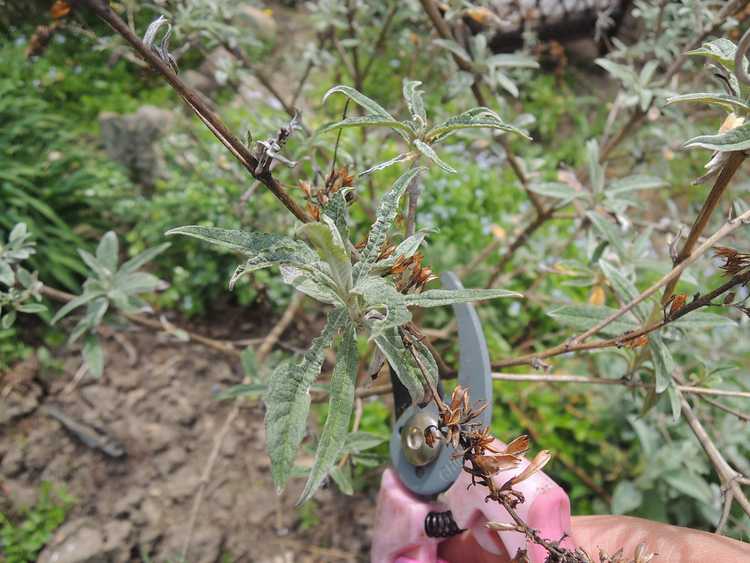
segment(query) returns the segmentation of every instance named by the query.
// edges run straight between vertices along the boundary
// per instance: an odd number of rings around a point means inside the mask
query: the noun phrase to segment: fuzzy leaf
[[[170,243],[164,243],[162,244],[144,251],[127,261],[119,268],[119,273],[125,273],[125,274],[134,272],[163,252],[170,246]]]
[[[419,368],[415,366],[410,354],[405,348],[399,335],[397,329],[391,329],[373,338],[376,344],[383,354],[401,382],[407,389],[413,402],[423,404],[426,395],[426,391]]]
[[[569,185],[558,182],[546,182],[542,183],[537,183],[529,185],[529,190],[544,196],[557,198],[564,200],[571,200],[576,198],[585,197],[584,193],[579,192]]]
[[[513,54],[507,54],[496,54],[486,59],[486,64],[490,66],[510,68],[539,68],[539,65],[536,60],[529,56],[515,53]]]
[[[705,311],[694,311],[671,323],[670,326],[685,329],[698,329],[707,330],[724,326],[736,326],[735,321],[728,317],[718,314]]]
[[[58,321],[75,309],[85,304],[102,295],[102,292],[84,292],[82,295],[78,296],[64,305],[64,306],[60,308],[51,320],[50,323],[54,325]]]
[[[216,400],[224,400],[261,395],[266,392],[267,388],[266,383],[251,383],[247,384],[238,384],[228,388],[216,395]]]
[[[341,129],[353,127],[381,126],[391,128],[398,132],[402,137],[407,138],[414,135],[414,132],[408,125],[393,118],[388,118],[378,115],[366,115],[364,116],[352,117],[324,125],[316,134],[322,134]]]
[[[634,300],[640,293],[634,284],[620,271],[604,260],[600,260],[599,263],[601,269],[605,276],[610,282],[622,305],[626,304]],[[649,315],[649,309],[646,302],[642,302],[632,309],[641,323],[646,322]]]
[[[703,103],[711,105],[718,105],[731,112],[737,110],[750,111],[750,106],[738,97],[723,93],[690,93],[669,97],[666,101],[667,105],[679,103]]]
[[[363,431],[360,431],[347,434],[345,441],[343,451],[347,453],[359,453],[365,450],[373,448],[386,441],[385,438]]]
[[[342,493],[349,496],[353,494],[353,487],[351,479],[351,472],[349,466],[347,465],[343,468],[336,466],[333,467],[330,472],[330,476],[339,488]]]
[[[394,286],[383,278],[376,276],[368,276],[359,282],[352,292],[363,296],[369,310],[385,310],[385,318],[372,321],[370,325],[371,338],[375,338],[386,330],[402,326],[411,320],[411,314],[405,305],[404,296],[396,290]]]
[[[689,51],[685,54],[693,56],[704,56],[717,62],[731,71],[733,71],[735,66],[735,57],[737,46],[730,40],[724,38],[721,38],[704,43],[700,48]]]
[[[299,291],[321,302],[340,306],[344,304],[334,289],[330,284],[325,283],[324,279],[313,271],[302,270],[293,266],[281,264],[280,269],[283,282],[291,285]]]
[[[286,362],[279,365],[271,374],[267,393],[264,398],[266,406],[266,414],[265,419],[267,447],[272,464],[272,478],[279,493],[283,489],[289,477],[299,445],[304,437],[311,399],[309,392],[310,386],[319,374],[324,360],[324,350],[331,345],[336,334],[346,318],[346,311],[337,309],[329,313],[326,325],[321,335],[314,339],[309,349],[298,363]]]
[[[82,351],[83,358],[89,371],[94,377],[99,378],[102,376],[104,364],[104,353],[99,338],[95,335],[91,334],[86,339]]]
[[[652,362],[654,367],[655,377],[655,390],[657,394],[664,392],[672,383],[672,377],[675,367],[674,361],[671,353],[662,339],[661,335],[652,333],[649,337],[649,346],[651,350]]]
[[[609,195],[618,195],[632,191],[647,189],[653,189],[663,187],[667,185],[665,181],[657,177],[642,175],[635,175],[613,181],[608,187],[606,193]]]
[[[587,213],[587,215],[595,228],[610,244],[617,251],[618,255],[623,256],[626,254],[625,246],[623,240],[622,234],[617,226],[597,212],[592,211]]]
[[[438,289],[433,289],[417,294],[407,294],[403,296],[405,304],[409,306],[428,307],[432,307],[490,299],[505,297],[523,297],[522,294],[502,289],[460,289],[456,290]]]
[[[347,216],[347,204],[346,197],[347,189],[341,189],[331,195],[329,200],[323,207],[323,211],[325,215],[332,219],[336,226],[341,237],[344,241],[348,241],[349,237],[349,230]]]
[[[577,330],[584,331],[591,328],[614,313],[616,310],[608,307],[588,305],[566,305],[548,312],[548,315],[564,326],[568,326]],[[624,316],[614,321],[602,329],[599,333],[609,336],[615,336],[630,331],[638,329],[640,324],[631,317]]]
[[[292,238],[280,235],[232,230],[211,227],[195,226],[184,226],[171,229],[166,232],[167,236],[176,235],[184,235],[199,239],[243,254],[247,256],[254,256],[276,248],[297,249],[301,245]]]
[[[13,286],[15,282],[15,275],[12,269],[8,263],[0,259],[0,283],[1,283],[9,287]]]
[[[422,91],[418,88],[422,85],[422,81],[403,80],[403,96],[407,103],[408,108],[413,117],[420,122],[421,126],[425,126],[427,119],[422,95]]]
[[[684,144],[684,148],[690,148],[697,147],[721,152],[738,151],[750,149],[750,123],[746,123],[723,133],[699,136],[689,140]]]
[[[306,223],[299,228],[298,233],[307,240],[316,251],[322,260],[329,265],[333,279],[342,292],[348,292],[352,286],[352,267],[350,259],[342,238],[333,220],[324,214],[319,222]]]
[[[348,430],[355,396],[358,360],[356,341],[356,334],[353,326],[349,325],[345,330],[343,339],[336,353],[336,363],[331,377],[328,413],[318,446],[313,466],[304,489],[297,503],[299,505],[311,498],[333,467],[343,448]]]
[[[376,102],[358,91],[354,88],[343,85],[337,85],[328,90],[323,97],[324,104],[333,93],[341,93],[357,104],[366,109],[369,114],[375,115],[388,120],[397,121],[394,117],[389,114],[385,109]]]
[[[456,42],[452,40],[440,39],[434,39],[433,42],[436,45],[448,50],[459,58],[470,64],[472,63],[472,59],[468,52],[461,46]]]
[[[403,162],[407,162],[413,160],[416,156],[416,154],[412,152],[403,153],[387,161],[379,163],[360,173],[359,172],[359,176],[365,176],[374,172],[379,171],[396,164]]]
[[[437,154],[431,146],[416,138],[413,142],[414,147],[424,156],[432,161],[445,171],[449,173],[456,173],[457,171],[439,158]]]
[[[602,191],[604,187],[605,179],[604,169],[599,162],[600,156],[599,146],[596,140],[592,139],[586,143],[587,156],[589,172],[589,178],[593,192],[598,193]]]
[[[426,133],[425,138],[428,142],[433,144],[441,141],[457,130],[469,128],[489,128],[518,134],[530,140],[531,139],[525,131],[504,122],[497,113],[490,109],[485,107],[476,107],[455,116],[438,125]]]
[[[376,260],[381,251],[398,210],[400,200],[410,183],[424,168],[418,167],[409,170],[399,177],[389,191],[384,194],[378,209],[376,220],[369,233],[367,243],[361,254],[356,270],[355,283],[368,272],[370,267]]]
[[[427,234],[425,231],[420,231],[402,241],[396,248],[391,256],[385,259],[378,261],[375,266],[379,273],[388,269],[400,258],[410,258],[416,253],[424,240]]]
[[[112,231],[108,231],[102,238],[97,246],[96,255],[97,262],[107,269],[111,276],[117,270],[119,247],[117,235]]]

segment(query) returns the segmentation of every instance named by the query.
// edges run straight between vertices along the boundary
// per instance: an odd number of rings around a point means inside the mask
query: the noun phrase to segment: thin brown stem
[[[298,205],[272,175],[266,171],[256,172],[258,161],[250,151],[237,137],[232,134],[222,120],[206,103],[201,95],[194,89],[186,85],[169,66],[130,29],[127,25],[109,6],[105,0],[76,0],[81,4],[92,10],[96,15],[124,38],[126,42],[158,72],[182,98],[214,135],[250,173],[254,177],[262,182],[293,215],[303,222],[307,222],[311,220],[303,208]]]

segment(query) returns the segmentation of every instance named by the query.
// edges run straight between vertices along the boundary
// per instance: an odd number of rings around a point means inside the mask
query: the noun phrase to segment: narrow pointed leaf
[[[420,81],[404,80],[403,85],[403,96],[407,103],[408,108],[411,114],[424,125],[427,121],[422,92],[419,88],[423,83]]]
[[[741,99],[731,95],[723,93],[692,93],[669,97],[666,101],[667,105],[679,103],[703,103],[711,105],[718,105],[731,112],[739,109],[745,111],[750,111],[750,106]]]
[[[675,363],[672,355],[659,334],[653,333],[649,335],[649,344],[655,375],[655,388],[657,395],[663,392],[672,384],[672,375],[675,369]]]
[[[358,359],[356,341],[356,334],[353,326],[349,325],[345,329],[342,341],[336,352],[336,363],[331,377],[328,413],[315,456],[315,460],[304,489],[297,503],[301,504],[308,500],[315,493],[338,459],[344,445],[349,426],[355,395]]]
[[[608,241],[621,257],[625,255],[626,253],[623,237],[618,226],[615,225],[607,219],[597,212],[592,211],[587,213],[587,215],[598,232],[602,236]]]
[[[390,366],[395,372],[400,381],[407,389],[413,402],[417,403],[421,403],[425,400],[426,391],[420,371],[414,364],[413,359],[405,348],[401,339],[396,329],[392,329],[374,338],[376,344],[386,358]]]
[[[750,149],[750,123],[746,123],[726,132],[713,135],[705,135],[696,137],[685,143],[684,148],[692,148],[697,147],[720,152],[738,151]]]
[[[170,243],[164,243],[155,247],[147,249],[124,263],[119,270],[120,273],[130,273],[134,272],[163,252],[170,246]]]
[[[414,147],[423,155],[432,161],[445,171],[449,173],[456,173],[457,171],[439,158],[437,154],[431,146],[418,139],[413,141]]]
[[[352,267],[350,259],[342,238],[333,220],[324,214],[319,222],[306,223],[299,228],[298,233],[307,240],[316,251],[322,260],[328,264],[337,287],[346,293],[352,288]]]
[[[97,262],[107,269],[111,275],[116,271],[118,262],[119,245],[117,235],[112,231],[108,231],[102,238],[97,246],[96,255]]]
[[[607,195],[618,195],[633,191],[648,189],[654,189],[666,186],[667,182],[660,178],[652,176],[640,175],[634,175],[614,181],[609,185],[606,191]]]
[[[346,128],[357,127],[368,127],[379,126],[392,128],[405,138],[414,135],[414,131],[406,124],[397,120],[392,118],[388,118],[378,115],[364,115],[366,116],[351,117],[325,125],[316,134],[322,134]]]
[[[704,43],[700,48],[689,51],[685,54],[693,56],[704,56],[717,62],[731,71],[733,71],[735,66],[735,57],[737,46],[730,40],[724,38],[721,38]]]
[[[347,313],[339,308],[330,313],[325,327],[321,335],[314,339],[311,346],[299,363],[286,362],[277,367],[270,376],[269,387],[265,396],[266,412],[265,420],[267,448],[272,464],[272,477],[278,492],[283,489],[290,475],[299,446],[304,436],[311,399],[309,391],[311,385],[318,376],[324,360],[324,350],[331,345],[337,332],[342,325]]]
[[[396,164],[403,162],[407,162],[413,160],[417,155],[413,152],[409,152],[400,154],[390,160],[379,163],[360,173],[359,172],[359,176],[365,176],[374,172],[379,171]]]
[[[591,328],[614,313],[616,309],[602,306],[586,305],[566,305],[553,310],[547,313],[551,317],[564,326],[567,326],[580,331],[584,331]],[[624,316],[604,327],[599,333],[609,336],[616,336],[626,332],[638,329],[640,325],[632,316]]]
[[[471,128],[489,128],[518,134],[530,140],[531,139],[525,131],[504,122],[497,113],[490,109],[485,107],[475,107],[449,119],[430,130],[425,136],[427,141],[434,144],[441,141],[457,130]]]
[[[362,107],[366,109],[368,113],[382,117],[391,120],[396,121],[394,117],[388,113],[385,109],[376,102],[358,91],[354,88],[343,85],[337,85],[327,91],[323,98],[324,103],[333,93],[341,93]]]
[[[610,282],[617,295],[621,305],[627,304],[637,298],[640,293],[634,284],[619,270],[604,260],[600,260],[599,264],[605,276]],[[649,308],[646,302],[642,302],[633,309],[635,315],[642,323],[646,321],[649,315]]]
[[[98,337],[92,334],[87,337],[82,350],[82,354],[87,368],[94,377],[99,378],[102,376],[104,364],[104,353]]]
[[[433,289],[417,294],[407,294],[403,296],[405,302],[408,306],[429,307],[433,307],[478,301],[483,300],[505,297],[523,297],[522,294],[502,289],[461,289],[455,290],[437,289]]]
[[[101,296],[102,292],[86,292],[79,296],[78,296],[61,307],[53,317],[50,322],[54,324],[76,308],[86,304],[96,298]]]

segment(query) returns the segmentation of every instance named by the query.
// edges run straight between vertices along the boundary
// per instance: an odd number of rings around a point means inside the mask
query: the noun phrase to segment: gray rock
[[[39,556],[38,563],[107,563],[108,559],[105,549],[105,537],[93,521],[85,518],[80,518],[64,524],[55,534],[51,542],[47,545]]]
[[[173,114],[169,111],[151,106],[143,106],[133,114],[122,115],[109,112],[102,113],[99,117],[102,138],[108,156],[128,169],[132,179],[142,185],[148,193],[152,190],[156,181],[163,173],[163,166],[161,154],[156,144],[157,140],[173,121]]]

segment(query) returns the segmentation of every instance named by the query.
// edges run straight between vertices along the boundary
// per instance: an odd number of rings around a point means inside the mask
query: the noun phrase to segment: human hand
[[[600,550],[612,554],[623,548],[624,561],[630,561],[638,545],[645,544],[647,552],[656,554],[650,562],[655,563],[694,563],[712,561],[723,563],[746,563],[750,561],[750,544],[708,532],[669,525],[634,517],[602,515],[576,517],[572,519],[572,538],[576,546],[584,550],[596,561]],[[510,563],[513,554],[496,555],[483,550],[470,533],[464,533],[441,543],[438,554],[441,558],[452,563]]]

